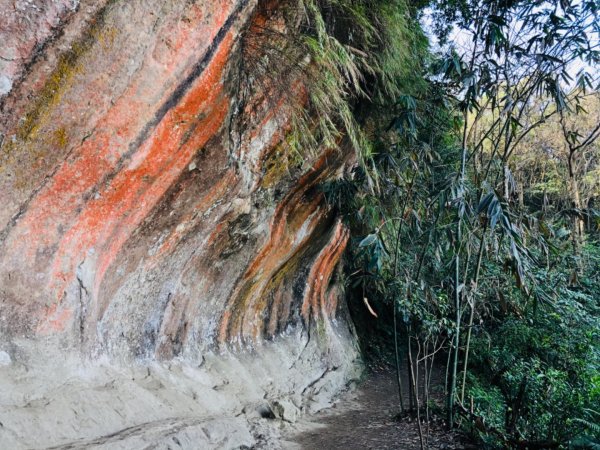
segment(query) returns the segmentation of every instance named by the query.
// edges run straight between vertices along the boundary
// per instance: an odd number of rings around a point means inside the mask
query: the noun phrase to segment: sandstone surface
[[[291,76],[284,92],[277,88],[278,70],[258,70],[266,64],[269,26],[282,33],[277,2],[249,0],[0,0],[0,239],[0,448],[235,448],[278,444],[267,437],[264,409],[284,405],[278,415],[285,420],[325,406],[360,373],[360,359],[339,280],[341,259],[350,234],[327,206],[319,185],[340,175],[353,164],[352,153],[331,147],[299,154],[286,144],[295,107],[290,97],[301,103],[307,87]]]

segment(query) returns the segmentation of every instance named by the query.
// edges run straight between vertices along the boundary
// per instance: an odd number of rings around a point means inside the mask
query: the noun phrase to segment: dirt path
[[[370,375],[364,383],[355,391],[346,395],[332,408],[321,412],[311,417],[309,421],[298,424],[299,433],[287,437],[288,443],[284,448],[309,450],[360,449],[420,449],[416,421],[406,418],[398,422],[394,417],[398,412],[398,400],[394,374],[389,372],[381,372]],[[429,428],[428,449],[458,449],[477,448],[469,445],[460,434],[447,432],[440,417],[435,417]]]

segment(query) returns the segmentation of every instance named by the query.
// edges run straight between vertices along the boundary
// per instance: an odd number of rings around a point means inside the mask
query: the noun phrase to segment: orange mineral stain
[[[139,150],[144,158],[134,158],[130,166],[120,171],[100,197],[88,203],[87,207],[76,223],[63,238],[53,265],[53,279],[58,281],[60,273],[74,273],[74,261],[82,261],[91,247],[99,253],[92,296],[97,297],[104,274],[125,242],[190,162],[197,149],[202,147],[221,127],[228,111],[229,99],[224,95],[221,80],[232,42],[232,35],[228,35],[209,66],[178,105],[167,113],[151,137]],[[182,144],[187,127],[181,126],[182,117],[186,119],[188,127],[194,127],[192,137]],[[64,287],[56,284],[52,289],[58,293]],[[105,305],[100,305],[100,315]],[[64,260],[70,262],[65,267]]]
[[[54,178],[52,189],[38,196],[30,209],[32,212],[23,228],[28,235],[35,235],[37,239],[27,241],[29,252],[34,252],[42,245],[51,245],[57,236],[50,231],[61,211],[73,211],[85,192],[96,185],[96,196],[88,201],[66,233],[61,238],[51,266],[49,286],[56,302],[60,302],[66,287],[74,279],[77,265],[93,254],[96,261],[96,269],[92,297],[97,299],[103,276],[125,242],[189,163],[196,151],[219,131],[228,112],[229,100],[223,91],[222,76],[234,40],[231,32],[225,36],[208,66],[177,105],[167,112],[152,134],[132,157],[128,165],[124,167],[105,185],[101,180],[114,166],[123,150],[115,150],[108,133],[101,133],[85,142],[80,150],[81,157],[73,163],[66,163]],[[104,122],[103,128],[117,130],[113,135],[120,140],[132,140],[127,125],[117,126],[118,122],[127,124],[141,105],[137,105],[131,113],[117,114]],[[51,330],[60,331],[62,322],[54,319],[50,310],[41,324],[52,323]],[[92,305],[100,314],[106,305]]]
[[[270,294],[269,289],[273,287],[272,279],[292,262],[311,241],[312,234],[316,228],[327,216],[327,209],[323,204],[323,195],[316,195],[307,200],[305,192],[332,174],[327,163],[336,159],[335,150],[328,148],[314,164],[312,168],[296,182],[293,190],[281,202],[277,207],[271,222],[269,238],[247,268],[239,284],[232,294],[227,306],[228,313],[223,316],[220,325],[218,340],[223,343],[239,339],[256,339],[263,330],[262,322]],[[276,298],[274,304],[277,311],[289,311],[289,305],[279,305],[280,298]]]
[[[64,308],[57,304],[53,304],[47,308],[44,320],[39,323],[36,332],[42,335],[46,335],[62,331],[70,323],[73,316],[73,310],[69,308]]]
[[[302,315],[306,323],[309,323],[310,319],[317,319],[319,312],[325,316],[332,311],[331,299],[328,298],[327,291],[331,277],[346,247],[349,237],[349,232],[343,224],[338,221],[333,234],[332,238],[326,247],[321,251],[311,269],[308,279],[308,284],[305,294],[302,306]]]

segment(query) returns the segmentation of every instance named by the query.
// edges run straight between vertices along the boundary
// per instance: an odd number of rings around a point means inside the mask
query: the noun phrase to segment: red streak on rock
[[[222,80],[223,72],[233,41],[233,34],[228,34],[208,67],[177,106],[167,113],[152,135],[133,156],[129,166],[120,170],[110,184],[99,193],[99,197],[89,201],[76,223],[63,237],[52,266],[51,289],[59,300],[65,288],[74,278],[76,265],[83,261],[92,247],[98,255],[93,296],[96,300],[103,276],[125,242],[189,163],[194,154],[219,130],[227,114],[229,101],[223,91]],[[84,161],[79,169],[90,172],[97,178],[99,172],[92,161]],[[191,137],[185,142],[185,133],[190,131]],[[100,305],[99,309],[100,315],[107,305]]]
[[[47,319],[44,321],[39,323],[36,332],[42,335],[46,335],[58,332],[63,331],[65,327],[71,320],[73,316],[73,309],[57,304],[53,304],[47,308],[46,315]]]
[[[334,270],[347,244],[349,237],[349,233],[346,227],[340,222],[338,222],[334,231],[332,238],[328,244],[320,253],[314,263],[309,275],[302,307],[302,315],[307,325],[310,319],[317,319],[320,312],[326,319],[328,313],[331,313],[332,305],[329,305],[327,291]]]
[[[268,289],[273,278],[311,240],[313,231],[326,215],[326,208],[323,208],[322,195],[316,195],[307,201],[305,197],[306,191],[331,174],[331,161],[336,159],[333,148],[325,151],[309,171],[296,182],[294,189],[277,207],[271,223],[269,239],[247,269],[240,283],[233,293],[221,321],[218,340],[222,343],[234,341],[239,338],[257,340],[263,330],[263,314],[268,303]],[[277,311],[289,311],[289,305],[275,305]],[[304,235],[299,237],[301,228]]]
[[[281,318],[284,317],[285,318],[284,322],[289,316],[289,311],[290,307],[289,302],[284,302],[284,298],[283,286],[280,285],[273,294],[273,303],[271,307],[270,313],[270,317],[268,318],[267,329],[268,334],[272,336],[276,334],[277,328],[282,322]],[[279,310],[284,309],[284,312]]]

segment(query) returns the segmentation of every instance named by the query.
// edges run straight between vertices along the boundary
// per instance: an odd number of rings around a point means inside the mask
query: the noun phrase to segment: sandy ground
[[[144,450],[149,449],[178,450],[257,448],[263,441],[267,449],[281,448],[279,429],[301,415],[301,411],[307,415],[331,406],[331,401],[353,381],[360,376],[362,366],[351,344],[331,331],[329,352],[324,356],[315,340],[309,340],[299,331],[251,351],[236,353],[205,353],[202,364],[194,366],[185,361],[162,363],[151,361],[119,365],[106,360],[83,361],[75,355],[67,356],[54,346],[22,341],[18,349],[25,355],[17,359],[5,352],[3,361],[0,348],[0,450],[63,448],[68,449]]]
[[[384,449],[420,449],[419,436],[415,420],[408,418],[398,421],[395,417],[398,413],[398,399],[394,375],[389,370],[371,374],[355,391],[347,393],[331,408],[305,418],[298,423],[295,431],[290,430],[282,447],[287,450]],[[441,417],[435,415],[429,427],[428,449],[477,449],[458,433],[446,431]]]

